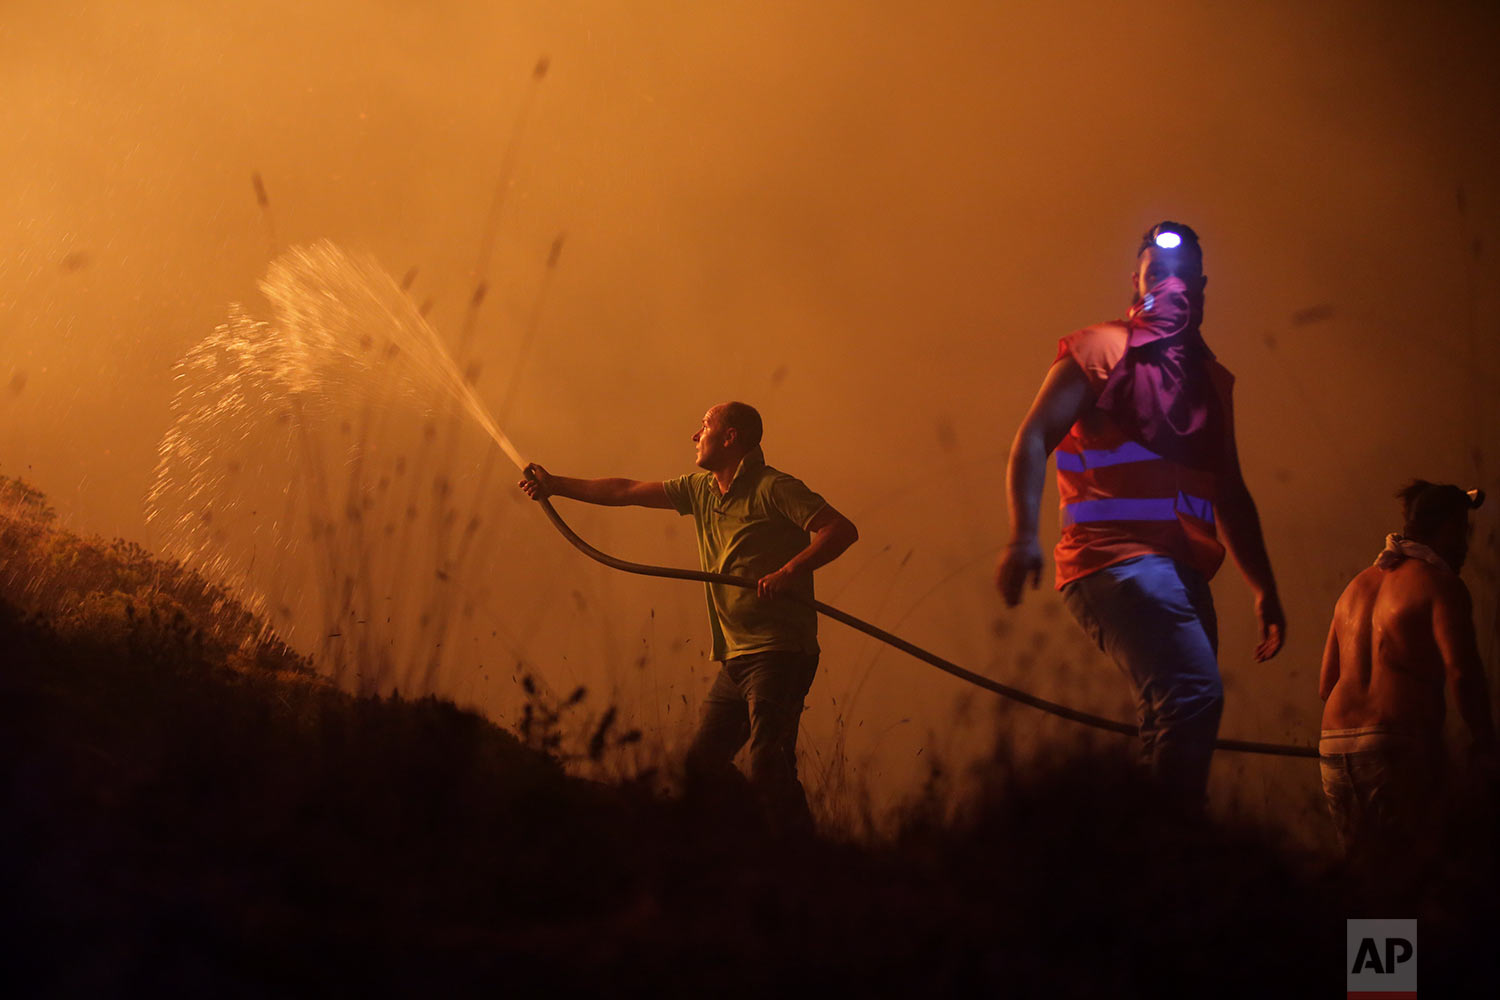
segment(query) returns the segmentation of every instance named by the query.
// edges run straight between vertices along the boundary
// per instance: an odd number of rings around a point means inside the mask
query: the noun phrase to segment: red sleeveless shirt
[[[1226,553],[1215,532],[1216,474],[1164,458],[1125,434],[1109,415],[1093,406],[1071,429],[1055,451],[1061,510],[1061,536],[1054,553],[1057,588],[1111,565],[1147,554],[1163,554],[1191,567],[1208,580],[1216,573]],[[1113,368],[1125,353],[1130,331],[1123,323],[1109,323],[1083,329],[1060,340],[1057,360],[1070,355],[1087,376],[1095,400]],[[1233,377],[1217,360],[1205,362],[1228,418]]]

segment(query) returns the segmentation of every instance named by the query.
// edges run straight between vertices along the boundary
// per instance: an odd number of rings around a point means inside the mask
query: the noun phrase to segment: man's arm
[[[1337,637],[1338,608],[1336,607],[1333,621],[1330,626],[1321,665],[1319,684],[1319,699],[1326,702],[1338,681],[1340,674],[1339,649]]]
[[[1007,475],[1010,523],[1010,542],[998,561],[995,580],[1006,604],[1013,607],[1020,603],[1025,583],[1029,578],[1034,590],[1040,586],[1042,559],[1038,537],[1039,510],[1048,457],[1092,402],[1087,375],[1069,355],[1060,359],[1050,368],[1032,405],[1018,430],[1010,452]]]
[[[1493,753],[1495,747],[1495,731],[1490,712],[1488,688],[1478,650],[1472,617],[1472,601],[1468,589],[1456,576],[1441,583],[1433,603],[1433,630],[1459,713],[1474,739],[1474,750]]]
[[[663,483],[619,478],[587,479],[553,476],[540,466],[532,463],[526,470],[530,477],[517,484],[530,498],[537,500],[552,496],[559,496],[599,505],[614,506],[632,505],[651,508],[674,509]]]
[[[1226,545],[1255,596],[1255,610],[1259,625],[1260,641],[1255,650],[1255,660],[1263,662],[1275,656],[1284,642],[1286,623],[1264,539],[1255,503],[1243,478],[1238,457],[1232,412],[1229,400],[1225,396],[1223,409],[1226,428],[1226,453],[1219,483],[1219,495],[1216,505]]]
[[[809,544],[778,570],[761,578],[758,582],[758,594],[762,597],[776,596],[787,589],[795,575],[816,570],[835,559],[857,540],[858,534],[855,525],[830,505],[825,504],[814,516],[806,527],[811,536]]]

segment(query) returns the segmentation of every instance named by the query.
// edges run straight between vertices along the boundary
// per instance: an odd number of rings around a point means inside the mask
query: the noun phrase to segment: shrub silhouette
[[[1172,821],[1141,805],[1147,794],[1118,755],[1079,752],[1021,767],[999,742],[981,796],[955,812],[940,792],[942,767],[888,841],[776,840],[743,811],[712,812],[652,794],[642,782],[611,785],[568,777],[564,759],[604,760],[640,735],[617,732],[609,710],[564,734],[570,719],[585,718],[586,693],[556,697],[539,684],[525,740],[445,701],[351,696],[332,687],[220,590],[128,543],[82,539],[57,528],[38,493],[8,482],[0,532],[0,928],[10,995],[150,995],[456,994],[484,991],[732,996],[781,992],[1156,996],[1190,990],[1220,997],[1325,995],[1337,991],[1346,920],[1361,899],[1328,864],[1285,847],[1273,831],[1216,821]],[[1495,924],[1494,871],[1475,862],[1463,869],[1465,889],[1421,910],[1423,986],[1454,992],[1489,972],[1480,935]]]

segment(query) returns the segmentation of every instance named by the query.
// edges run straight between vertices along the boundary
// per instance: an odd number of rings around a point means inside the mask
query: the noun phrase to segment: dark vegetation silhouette
[[[1001,738],[973,800],[954,810],[941,762],[889,838],[776,839],[743,801],[704,807],[661,795],[654,780],[596,783],[567,775],[564,757],[603,758],[642,737],[616,731],[608,709],[572,733],[586,691],[556,697],[535,681],[519,735],[434,698],[356,697],[338,690],[219,588],[126,542],[81,538],[57,527],[44,497],[20,481],[0,481],[0,941],[7,994],[244,996],[509,993],[703,995],[790,993],[1053,996],[1329,996],[1341,988],[1346,916],[1374,915],[1330,863],[1288,848],[1273,831],[1235,821],[1170,821],[1139,805],[1144,794],[1123,756],[1102,750],[1022,764]],[[1461,864],[1422,910],[1421,983],[1439,992],[1488,975],[1488,929],[1495,926],[1493,843],[1473,824]]]

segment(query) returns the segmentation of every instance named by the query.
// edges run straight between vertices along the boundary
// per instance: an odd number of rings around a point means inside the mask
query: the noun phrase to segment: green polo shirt
[[[663,483],[667,495],[677,512],[694,518],[702,568],[706,571],[756,579],[778,570],[809,543],[808,524],[827,502],[809,489],[800,481],[767,465],[759,447],[744,457],[727,493],[721,494],[712,472],[685,475]],[[817,652],[817,614],[812,608],[785,598],[761,599],[755,591],[726,585],[705,584],[715,661],[771,650]],[[814,596],[812,573],[801,574],[792,587],[795,593],[810,600]]]

